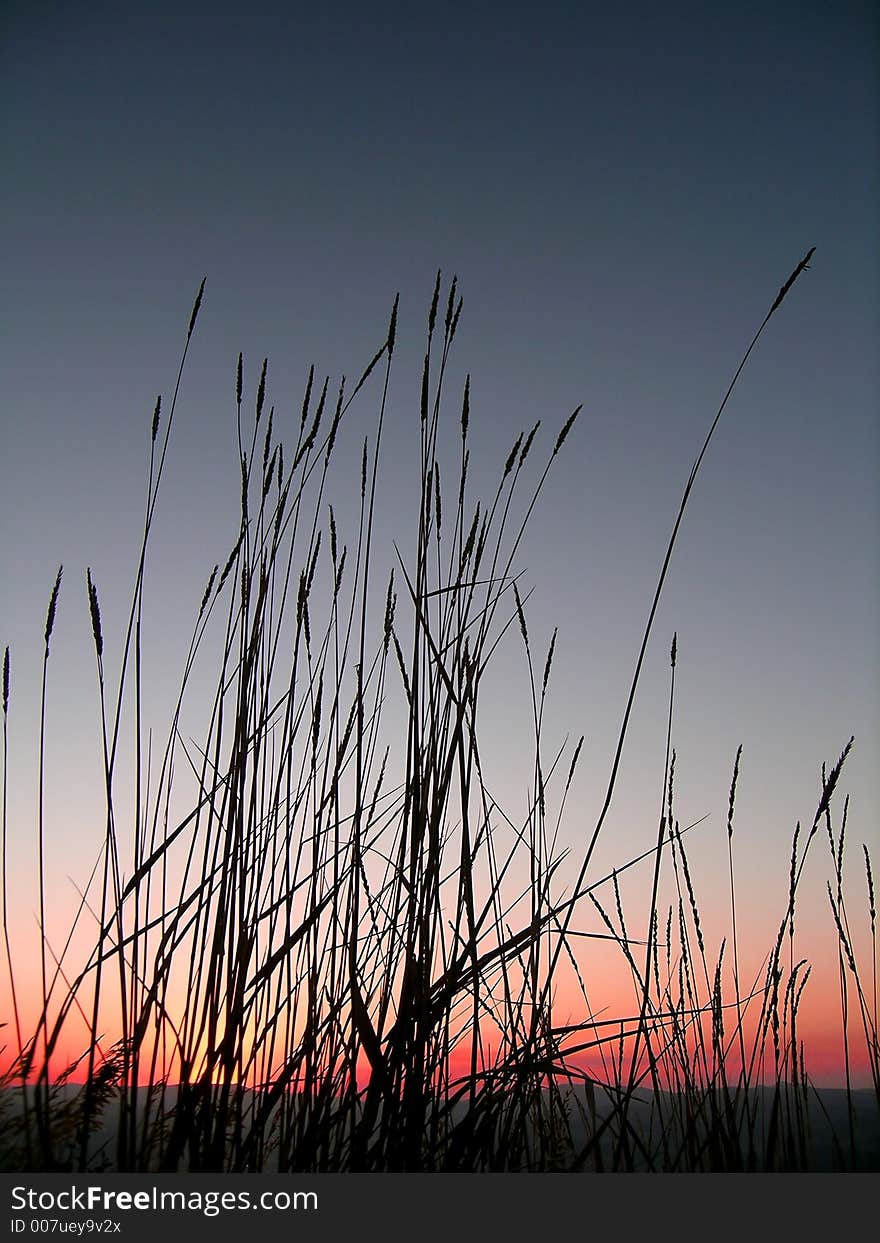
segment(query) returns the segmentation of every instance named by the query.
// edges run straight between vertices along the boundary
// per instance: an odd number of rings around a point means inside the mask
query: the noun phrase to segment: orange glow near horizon
[[[638,1025],[639,1001],[631,978],[620,970],[591,977],[588,995],[596,1028],[592,1026],[581,991],[572,977],[554,992],[553,1018],[558,1027],[570,1029],[560,1041],[560,1058],[574,1073],[587,1075],[599,1082],[613,1081],[619,1074],[628,1079],[634,1032]],[[827,969],[819,978],[810,978],[797,1016],[797,1046],[803,1043],[806,1073],[818,1087],[844,1086],[846,1077],[839,980]],[[50,1079],[82,1084],[88,1056],[91,988],[84,986],[80,1000],[82,1012],[73,1006],[50,1059]],[[851,995],[849,1022],[849,1074],[852,1087],[868,1087],[871,1082],[871,1066],[858,1009]],[[100,1041],[96,1062],[99,1066],[121,1036],[116,980],[109,971],[105,980]],[[724,979],[724,1024],[725,1072],[729,1082],[735,1083],[740,1068],[739,1043],[736,1037],[736,1006],[726,999],[732,995],[732,980]],[[25,992],[19,983],[17,998],[24,1041],[39,1028],[40,1007],[38,982],[31,977]],[[2,997],[6,1039],[0,1053],[0,1076],[10,1077],[17,1057],[17,1042],[7,981]],[[471,1069],[471,1036],[465,1031],[449,1051],[447,1069],[450,1079],[466,1078]],[[485,1020],[481,1026],[479,1073],[490,1071],[494,1063],[502,1036],[498,1024]],[[181,1065],[166,1027],[166,1058],[159,1057],[155,1077],[177,1082]],[[743,1030],[747,1059],[752,1059],[760,997],[743,1006]],[[772,1029],[767,1032],[758,1078],[765,1083],[774,1079]],[[147,1036],[140,1051],[138,1083],[143,1086],[150,1082],[151,1038]],[[165,1001],[177,1027],[183,1016],[185,1000],[179,989]],[[700,1021],[705,1048],[711,1050],[712,1017],[705,1012]],[[357,1081],[364,1086],[372,1071],[364,1053],[359,1054]],[[198,1047],[193,1078],[197,1079],[208,1048],[204,1038]],[[652,1047],[663,1048],[662,1023],[653,1028]],[[783,1047],[790,1034],[788,1021],[779,1031]],[[648,1071],[641,1040],[640,1072]],[[57,1017],[57,1006],[50,1005],[49,1028]],[[624,1035],[621,1061],[621,1020]],[[650,1087],[650,1075],[642,1081]],[[257,1082],[252,1072],[249,1083]],[[215,1080],[223,1078],[217,1069]]]

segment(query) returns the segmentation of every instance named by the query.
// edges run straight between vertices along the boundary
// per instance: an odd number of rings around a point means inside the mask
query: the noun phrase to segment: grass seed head
[[[383,648],[387,652],[393,625],[397,597],[394,591],[394,573],[393,566],[390,575],[386,599],[386,603],[383,633]]]
[[[435,285],[428,318],[428,330],[429,342],[433,334],[436,323],[436,319],[441,281],[441,269],[437,270]]]
[[[667,791],[667,818],[670,825],[674,823],[673,811],[674,779],[675,775],[676,753],[673,748],[670,764]]]
[[[735,759],[729,795],[729,803],[727,824],[728,838],[732,838],[733,832],[733,823],[735,803],[736,791],[739,769],[739,765],[742,752],[742,745],[740,743]]]
[[[569,417],[558,435],[553,452],[554,457],[558,454],[583,406],[578,406]]]
[[[243,536],[241,533],[231,551],[221,574],[218,586],[218,594],[222,589],[232,569],[241,546]]]
[[[336,573],[334,584],[334,596],[338,596],[342,581],[345,565],[347,546],[343,546]]]
[[[306,388],[301,411],[301,416],[300,431],[304,428],[309,409],[315,369],[311,364],[307,380]]]
[[[258,427],[261,417],[265,398],[267,363],[267,358],[264,358],[259,381],[256,402],[256,424]]]
[[[523,434],[521,432],[506,459],[502,478],[505,480],[512,470],[521,446],[523,438]]]
[[[814,819],[814,829],[818,824],[819,820],[828,808],[841,771],[854,742],[854,736],[852,736],[826,779],[823,775],[823,787],[818,807]]]
[[[53,588],[50,596],[44,633],[44,638],[46,651],[48,654],[49,643],[54,627],[57,604],[63,570],[63,566],[59,566]]]
[[[218,572],[219,567],[216,563],[210,575],[204,592],[199,611],[199,616],[201,617],[206,607]]]
[[[206,281],[206,278],[203,278],[196,298],[193,307],[189,323],[187,334],[187,341],[189,341],[192,335],[200,309]]]
[[[399,301],[399,292],[395,297],[390,320],[387,343],[389,361],[393,355],[396,337]]]
[[[90,612],[93,634],[97,656],[100,660],[103,653],[103,643],[100,611],[97,590],[91,575],[90,568],[87,568],[87,586]]]
[[[426,424],[428,413],[429,385],[429,357],[427,352],[424,359],[421,387],[420,400],[420,416],[422,424]]]
[[[539,419],[529,433],[526,439],[520,454],[518,466],[522,467],[529,452],[537,432],[541,424]]]
[[[330,539],[331,559],[335,567],[337,561],[337,535],[334,511],[332,505],[329,505],[329,521]]]
[[[307,594],[311,592],[315,573],[321,546],[322,532],[319,527],[317,534],[315,545],[312,556],[308,574],[306,590]]]
[[[526,622],[523,607],[516,582],[514,581],[513,587],[517,613],[524,643],[527,650],[529,645]]]
[[[876,914],[875,895],[870,856],[867,845],[863,843],[863,849],[865,861],[869,903],[869,911],[870,915],[872,936],[874,935],[876,924]],[[6,685],[6,663],[4,666],[4,688]],[[7,664],[8,662],[8,647],[7,649]]]
[[[785,297],[796,280],[804,270],[808,269],[810,260],[815,251],[816,247],[811,247],[803,258],[780,289],[776,298],[768,314],[768,318],[778,309]]]
[[[334,447],[339,424],[342,416],[342,412],[345,383],[345,376],[342,375],[339,387],[336,406],[327,441],[325,457],[325,463],[328,463]]]
[[[456,289],[457,287],[457,275],[454,275],[452,281],[449,292],[445,320],[445,329],[447,338],[450,332],[454,311]]]
[[[458,324],[463,305],[463,298],[459,297],[450,328],[449,336],[450,342],[455,334]]]
[[[542,698],[546,691],[548,682],[554,653],[558,630],[556,626],[553,633],[545,664],[542,685]]]
[[[266,471],[271,444],[274,410],[274,406],[271,406],[269,414],[264,442],[263,457],[263,470]]]

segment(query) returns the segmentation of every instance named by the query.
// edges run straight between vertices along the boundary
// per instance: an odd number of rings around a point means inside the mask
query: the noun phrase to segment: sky
[[[392,299],[400,292],[400,322],[383,454],[377,541],[387,557],[412,512],[420,357],[435,272],[456,276],[465,302],[450,369],[451,422],[466,373],[471,375],[473,469],[493,482],[516,435],[541,418],[546,453],[571,410],[584,403],[517,558],[538,647],[560,628],[545,730],[551,739],[587,737],[566,829],[575,852],[595,824],[657,575],[691,464],[742,355],[783,281],[811,246],[816,254],[762,338],[722,419],[694,491],[666,582],[597,869],[611,868],[653,842],[663,774],[669,641],[679,635],[674,741],[681,822],[709,815],[691,845],[716,945],[726,924],[726,800],[736,747],[743,745],[737,816],[737,862],[755,963],[771,941],[785,905],[792,831],[816,811],[821,769],[857,738],[844,772],[854,909],[866,926],[861,842],[877,855],[880,590],[878,362],[878,20],[871,4],[371,4],[71,4],[15,1],[4,6],[2,42],[2,457],[0,461],[0,645],[11,650],[8,810],[13,917],[22,938],[34,933],[36,749],[44,610],[59,563],[65,566],[50,668],[46,832],[59,914],[100,841],[100,742],[84,576],[89,565],[99,586],[110,654],[118,655],[143,516],[150,418],[157,392],[169,400],[194,294],[205,276],[205,299],[187,364],[148,574],[145,643],[151,664],[147,708],[158,727],[166,719],[205,579],[237,534],[234,368],[241,350],[251,401],[263,356],[277,418],[296,418],[309,365],[332,378],[356,375],[384,341]],[[511,642],[489,682],[485,721],[495,789],[512,802],[521,797],[530,707],[521,651]],[[813,899],[800,934],[826,975],[814,985],[815,1045],[830,1068],[839,1054],[820,1020],[835,995],[836,947],[819,851],[804,882]],[[340,451],[356,473],[361,430]]]

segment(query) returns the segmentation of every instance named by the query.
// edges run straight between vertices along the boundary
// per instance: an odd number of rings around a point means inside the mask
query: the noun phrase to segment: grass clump
[[[31,1036],[22,1027],[6,913],[6,743],[11,661],[4,659],[3,885],[6,955],[16,1042],[0,1100],[7,1117],[5,1162],[9,1168],[300,1171],[805,1168],[817,1108],[796,1026],[809,966],[784,958],[793,941],[795,901],[809,845],[824,825],[837,883],[828,890],[839,945],[843,1023],[856,1004],[877,1090],[876,965],[871,993],[859,981],[842,881],[845,817],[835,837],[831,804],[849,746],[823,780],[818,810],[800,851],[794,838],[788,905],[763,978],[744,988],[737,942],[733,851],[737,753],[727,818],[732,942],[710,957],[674,797],[673,704],[677,651],[673,640],[666,757],[656,846],[599,879],[591,865],[614,793],[629,720],[671,555],[700,466],[734,385],[763,329],[813,255],[810,250],[781,289],[735,375],[686,482],[638,653],[604,802],[568,888],[562,889],[563,820],[583,742],[547,753],[542,724],[557,640],[536,652],[515,565],[527,523],[580,412],[567,417],[540,463],[540,425],[519,434],[487,496],[475,496],[470,473],[470,379],[463,385],[452,466],[439,446],[448,364],[463,304],[454,279],[444,296],[439,272],[430,304],[420,390],[418,498],[409,551],[401,538],[387,579],[377,540],[378,476],[398,318],[396,298],[384,340],[352,388],[309,374],[292,442],[279,439],[263,361],[251,416],[245,414],[244,360],[239,356],[234,383],[240,490],[229,555],[208,574],[163,749],[154,755],[142,719],[144,574],[185,361],[205,291],[198,291],[167,419],[158,399],[152,416],[146,509],[115,697],[108,692],[99,592],[90,568],[85,579],[96,661],[104,794],[104,837],[65,946],[53,947],[46,932],[42,798],[47,663],[62,577],[54,581],[45,630],[39,781],[41,1011]],[[486,780],[477,718],[488,664],[508,630],[519,631],[531,689],[532,789],[523,818],[510,819]],[[583,934],[613,940],[631,974],[639,1005],[626,1017],[598,1018],[591,1005],[578,947]],[[331,462],[354,400],[375,402],[375,430],[362,442],[355,521],[344,533],[331,494]],[[642,861],[654,870],[643,939],[629,934],[619,875]],[[182,718],[197,664],[214,643],[217,665],[198,743],[184,737]],[[554,992],[564,972],[580,986],[585,1019],[562,1026],[554,1012]],[[840,1164],[858,1165],[854,1092],[847,1091],[847,1140],[835,1150]],[[68,964],[75,931],[93,921],[93,948],[76,968]],[[124,704],[135,717],[130,767],[121,765]],[[661,910],[661,871],[671,863],[676,902]],[[60,1048],[79,1039],[83,1055],[56,1071]],[[603,931],[582,933],[574,918],[593,909]],[[873,879],[865,847],[872,941],[875,946]],[[132,789],[132,815],[120,811],[125,783]],[[733,996],[723,965],[733,956]]]

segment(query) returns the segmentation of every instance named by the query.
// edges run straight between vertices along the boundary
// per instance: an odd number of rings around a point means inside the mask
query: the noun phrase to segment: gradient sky
[[[59,562],[66,566],[51,660],[48,825],[57,893],[93,859],[100,833],[99,740],[84,574],[91,565],[101,594],[110,663],[119,650],[143,510],[150,415],[157,392],[169,397],[195,290],[206,275],[206,296],[187,369],[147,586],[150,701],[157,729],[166,721],[190,627],[210,566],[224,558],[238,529],[233,369],[240,349],[251,395],[265,354],[276,417],[296,417],[307,370],[354,376],[383,341],[395,291],[401,306],[377,534],[386,547],[411,514],[420,355],[435,269],[458,274],[465,301],[448,390],[454,401],[470,371],[474,465],[489,487],[519,430],[544,419],[546,452],[571,409],[585,403],[519,556],[538,648],[560,627],[547,737],[588,737],[567,831],[575,851],[596,820],[652,590],[689,468],[740,357],[786,276],[811,245],[815,258],[764,335],[713,441],[674,555],[598,869],[620,863],[654,839],[662,776],[669,639],[679,632],[675,741],[681,821],[711,813],[690,847],[718,938],[726,927],[726,797],[736,746],[744,744],[736,843],[755,952],[766,949],[784,909],[791,831],[816,810],[820,767],[857,736],[842,788],[850,792],[851,880],[863,915],[862,840],[877,854],[880,590],[878,360],[880,334],[878,20],[870,3],[676,4],[225,4],[28,3],[4,5],[2,41],[2,456],[0,460],[0,644],[12,648],[9,821],[21,925],[33,910],[36,730],[45,603]],[[504,652],[487,717],[496,789],[520,797],[530,701],[520,652]],[[833,966],[834,938],[819,852],[808,882],[815,896],[815,952]],[[362,429],[344,450],[356,464]]]

